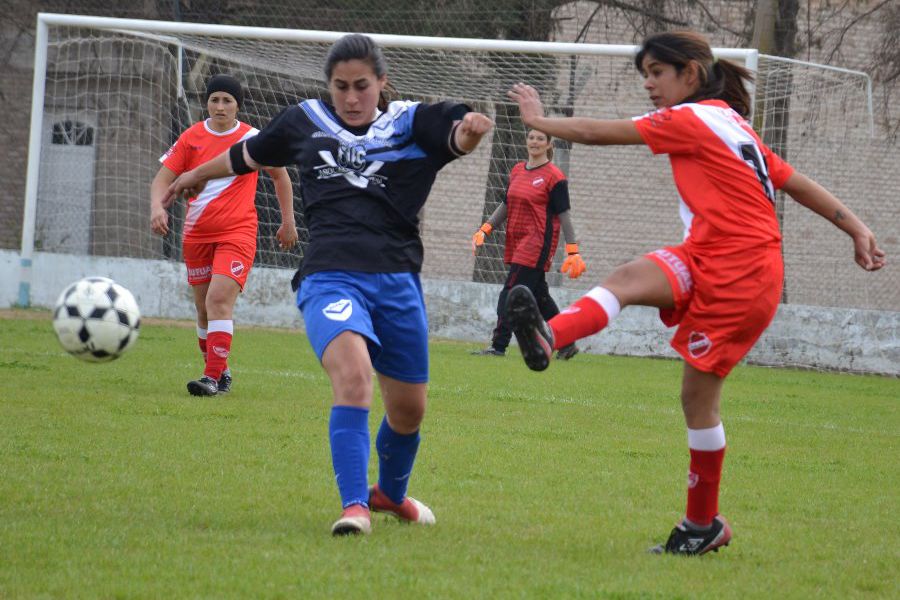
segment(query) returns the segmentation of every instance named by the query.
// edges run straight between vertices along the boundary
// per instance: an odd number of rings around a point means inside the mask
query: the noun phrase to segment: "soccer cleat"
[[[365,534],[367,535],[371,533],[371,521],[369,509],[360,504],[353,504],[343,510],[341,517],[333,524],[331,532],[333,536],[356,535]]]
[[[732,532],[728,522],[720,515],[716,515],[710,529],[702,531],[688,527],[683,521],[677,524],[671,533],[665,545],[657,545],[649,550],[654,554],[661,554],[665,553],[683,555],[702,555],[711,551],[717,552],[719,548],[728,545],[732,537]]]
[[[375,485],[369,489],[369,506],[372,511],[390,514],[396,517],[401,521],[426,525],[432,525],[436,522],[435,517],[431,509],[421,502],[408,496],[404,498],[402,504],[396,504]]]
[[[218,393],[225,393],[230,392],[232,383],[232,378],[231,374],[230,369],[225,369],[227,370],[223,371],[217,383]]]
[[[545,370],[549,365],[553,350],[553,335],[550,328],[541,316],[537,303],[532,293],[527,287],[520,285],[512,288],[509,293],[507,300],[507,316],[520,348],[523,358],[530,369],[537,371]]]
[[[480,356],[490,356],[505,357],[505,351],[499,350],[491,346],[487,348],[480,350],[472,351],[470,354]]]
[[[569,360],[579,353],[579,349],[572,343],[562,348],[557,352],[556,359],[559,360]]]
[[[190,394],[194,396],[215,396],[218,392],[218,384],[216,380],[204,375],[198,380],[188,382],[187,387]]]

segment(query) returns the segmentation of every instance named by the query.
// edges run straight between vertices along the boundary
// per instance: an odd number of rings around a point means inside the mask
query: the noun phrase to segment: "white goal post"
[[[34,79],[18,284],[18,305],[35,304],[36,256],[51,256],[61,262],[77,256],[180,266],[180,239],[184,208],[180,202],[172,211],[173,233],[161,239],[149,230],[149,185],[159,166],[157,159],[184,129],[204,116],[203,93],[208,76],[225,71],[236,76],[246,88],[240,119],[261,128],[284,107],[308,97],[328,98],[322,68],[329,45],[345,33],[122,19],[39,13],[37,20]],[[422,233],[427,253],[422,277],[447,286],[484,288],[504,281],[502,227],[474,257],[468,243],[473,232],[502,199],[509,169],[524,156],[524,131],[516,109],[504,95],[512,83],[522,80],[537,86],[551,114],[625,119],[651,109],[632,61],[637,46],[467,39],[370,34],[385,50],[390,80],[401,98],[429,101],[454,98],[490,115],[497,125],[473,155],[448,165],[439,176],[422,216]],[[765,140],[801,170],[852,201],[850,190],[866,189],[864,201],[884,202],[860,167],[873,159],[863,151],[872,144],[871,80],[863,73],[761,55],[754,49],[714,48],[716,56],[738,62],[756,73],[754,124]],[[572,146],[556,141],[554,161],[568,174],[575,227],[591,275],[572,282],[551,271],[550,282],[563,298],[596,283],[596,278],[626,260],[681,239],[677,197],[665,157],[651,157],[645,148]],[[862,281],[843,238],[824,221],[782,201],[778,208],[785,232],[786,302],[857,309],[900,310],[886,278]],[[270,181],[262,176],[256,205],[261,218],[256,271],[268,268],[290,273],[302,257],[305,231],[300,213],[301,247],[281,253],[273,239],[280,215]],[[296,173],[289,169],[295,184],[295,207],[300,208]],[[861,210],[868,220],[879,212],[876,206]],[[490,305],[480,316],[490,319]]]
[[[49,32],[50,27],[92,29],[153,38],[175,45],[180,53],[183,46],[176,35],[207,36],[211,38],[232,39],[294,43],[330,44],[345,34],[338,32],[248,27],[141,20],[40,13],[37,19],[35,64],[24,216],[22,233],[21,272],[19,287],[19,305],[28,306],[30,302],[31,267],[35,243],[35,230],[40,167],[43,142],[46,78],[38,75],[47,71]],[[470,51],[483,53],[536,54],[554,56],[600,56],[630,59],[638,48],[633,45],[584,44],[429,37],[376,34],[368,34],[384,48],[428,49],[454,51]],[[739,61],[755,72],[759,54],[753,49],[717,48],[713,50],[718,57]],[[177,82],[180,92],[182,60],[174,64],[179,71]]]

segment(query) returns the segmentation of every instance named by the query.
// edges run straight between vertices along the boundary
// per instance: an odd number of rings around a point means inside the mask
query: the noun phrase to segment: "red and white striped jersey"
[[[697,103],[688,103],[662,109],[634,118],[638,132],[654,154],[669,154],[676,186],[681,198],[681,216],[685,226],[685,244],[705,254],[728,254],[738,249],[781,242],[781,236],[774,208],[775,190],[781,188],[793,172],[793,168],[763,144],[748,122],[721,100],[705,100]]]
[[[249,240],[255,241],[257,233],[257,214],[255,206],[258,172],[210,180],[199,195],[188,200],[188,207],[184,225],[184,240],[194,242]],[[240,121],[230,130],[220,133],[211,129],[206,121],[200,121],[184,131],[173,146],[158,160],[177,175],[190,170],[218,156],[238,142],[254,136],[258,133],[257,129]]]

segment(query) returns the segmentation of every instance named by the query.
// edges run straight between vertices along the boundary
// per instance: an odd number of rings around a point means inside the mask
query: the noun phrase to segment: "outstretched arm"
[[[298,237],[293,208],[293,187],[289,176],[285,167],[265,168],[266,172],[272,177],[281,213],[281,224],[276,233],[276,238],[283,250],[288,250],[296,244]]]
[[[240,142],[216,157],[197,167],[180,175],[168,188],[169,196],[164,206],[168,206],[179,195],[194,197],[200,194],[209,180],[221,178],[236,174],[245,174],[259,169],[263,166],[253,161],[248,154],[246,141]],[[238,161],[236,165],[232,165],[232,155]]]
[[[855,262],[868,271],[876,271],[885,265],[885,253],[878,246],[874,235],[860,219],[836,197],[816,182],[798,172],[793,172],[781,189],[791,196],[794,200],[832,222],[837,227],[849,235],[854,242]]]
[[[539,130],[549,135],[577,143],[592,145],[622,145],[643,144],[644,141],[631,119],[611,120],[602,120],[587,118],[551,118],[544,116],[544,111],[538,92],[530,85],[518,83],[506,94],[519,105],[521,118],[527,127]]]

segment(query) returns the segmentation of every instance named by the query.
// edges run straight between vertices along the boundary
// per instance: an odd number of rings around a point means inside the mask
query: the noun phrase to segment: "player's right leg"
[[[208,317],[206,307],[206,299],[212,275],[212,265],[214,250],[213,244],[186,242],[183,245],[183,254],[188,276],[188,282],[192,289],[192,293],[197,314],[197,325],[198,345],[202,354],[205,370],[208,354],[207,350],[208,330]],[[209,381],[204,375],[196,380],[188,382],[187,389],[192,396],[215,396],[218,392],[218,386]]]
[[[342,505],[342,515],[332,526],[332,535],[365,534],[370,532],[368,469],[370,442],[368,419],[373,390],[372,365],[368,345],[378,346],[363,292],[368,275],[339,272],[321,272],[305,276],[298,290],[297,302],[303,316],[308,338],[331,382],[333,395],[333,403],[329,420],[329,438],[334,472]]]
[[[332,526],[332,535],[367,534],[371,531],[368,502],[369,494],[367,475],[370,446],[368,422],[373,386],[371,373],[372,367],[364,337],[352,331],[343,331],[329,343],[322,356],[322,363],[331,381],[333,393],[333,404],[329,421],[329,435],[333,467],[342,502],[342,515]]]

